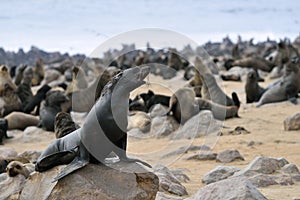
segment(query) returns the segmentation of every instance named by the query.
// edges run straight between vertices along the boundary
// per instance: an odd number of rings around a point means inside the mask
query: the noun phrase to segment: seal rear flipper
[[[53,180],[52,182],[58,181],[59,180],[73,172],[81,168],[82,168],[88,164],[89,162],[90,161],[86,160],[75,158],[72,162],[65,167]]]
[[[57,152],[49,155],[43,158],[39,161],[36,163],[35,170],[41,172],[45,171],[59,165],[67,164],[71,162],[76,156],[76,152],[72,151],[60,151],[62,152]]]

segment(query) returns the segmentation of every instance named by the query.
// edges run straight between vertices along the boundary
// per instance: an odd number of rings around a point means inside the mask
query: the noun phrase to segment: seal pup
[[[38,159],[35,167],[36,171],[41,172],[61,164],[68,164],[58,175],[53,181],[56,181],[76,170],[83,167],[89,162],[99,162],[103,163],[110,153],[113,152],[118,156],[120,160],[130,162],[139,162],[149,167],[152,167],[147,163],[138,159],[128,158],[126,153],[127,145],[127,134],[126,130],[128,125],[128,111],[129,107],[128,102],[130,92],[145,83],[144,79],[150,72],[150,67],[135,67],[123,71],[116,75],[104,88],[100,97],[87,115],[86,119],[82,127],[63,137],[56,140],[48,146]]]
[[[40,121],[38,117],[30,114],[28,114],[21,112],[14,111],[6,116],[2,119],[0,119],[0,129],[6,132],[8,130],[18,129],[19,130],[24,130],[26,127],[31,126],[36,126],[38,125]]]
[[[12,161],[7,165],[7,169],[6,169],[8,177],[14,177],[18,175],[19,174],[23,175],[26,178],[28,178],[31,173],[34,172],[34,164],[30,163],[25,163],[25,164],[18,161]]]
[[[9,139],[13,138],[12,136],[8,136],[7,134],[7,130],[8,126],[7,124],[8,124],[6,119],[2,119],[1,121],[0,119],[0,145],[3,145],[3,138],[6,137],[4,138]]]
[[[262,95],[266,90],[263,88],[259,86],[258,82],[258,78],[257,73],[253,70],[251,70],[247,75],[246,83],[245,85],[246,99],[246,103],[258,102]]]
[[[18,157],[10,157],[2,159],[0,159],[0,174],[6,172],[7,167],[9,163],[13,161],[17,161],[23,164],[28,163],[29,163],[29,160],[20,156],[16,156]]]
[[[255,106],[259,107],[264,104],[278,102],[288,100],[293,104],[297,104],[297,102],[296,97],[297,97],[300,90],[300,63],[299,59],[296,59],[288,64],[285,68],[285,72],[284,76],[265,92],[260,99],[257,105]]]

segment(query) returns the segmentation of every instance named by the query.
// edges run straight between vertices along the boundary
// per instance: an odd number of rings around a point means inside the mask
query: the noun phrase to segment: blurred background
[[[100,44],[111,37],[127,31],[143,28],[160,28],[172,30],[187,36],[200,44],[210,41],[215,42],[220,41],[228,35],[232,41],[236,42],[239,34],[244,40],[254,38],[254,42],[266,40],[267,38],[279,40],[280,38],[289,37],[292,41],[299,35],[300,11],[300,2],[294,1],[275,0],[271,1],[267,0],[242,0],[220,1],[216,0],[204,1],[193,0],[177,1],[170,0],[158,1],[139,0],[119,1],[75,0],[71,1],[63,0],[45,0],[41,1],[33,0],[22,1],[12,0],[1,2],[0,11],[0,46],[7,50],[17,50],[22,47],[26,52],[33,45],[48,51],[56,51],[88,54]]]

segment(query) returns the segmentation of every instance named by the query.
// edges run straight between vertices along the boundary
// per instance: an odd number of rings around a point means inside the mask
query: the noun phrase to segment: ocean
[[[0,10],[0,46],[7,50],[17,51],[20,47],[27,51],[33,45],[48,51],[55,51],[68,52],[72,54],[79,53],[89,54],[98,46],[104,42],[122,33],[138,29],[151,28],[167,29],[184,35],[200,45],[208,41],[220,41],[228,35],[235,43],[239,34],[244,39],[254,38],[254,42],[266,40],[268,38],[277,40],[287,37],[293,39],[299,35],[300,29],[300,1],[272,0],[237,0],[223,1],[213,0],[207,1],[187,0],[183,1],[175,0],[166,0],[162,1],[154,0],[122,1],[114,0],[108,1],[86,0],[75,0],[71,1],[63,0],[28,0],[24,1],[18,0],[1,1]]]

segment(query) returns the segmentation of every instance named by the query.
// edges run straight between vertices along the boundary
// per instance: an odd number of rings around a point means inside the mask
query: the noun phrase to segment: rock
[[[223,151],[219,153],[218,154],[216,158],[216,160],[223,163],[227,163],[232,162],[236,160],[244,160],[244,159],[239,152],[240,151],[234,150],[226,150],[224,151]]]
[[[12,148],[5,147],[1,147],[0,150],[0,158],[14,157],[17,156],[18,153]]]
[[[160,104],[156,104],[150,108],[150,113],[149,113],[151,118],[154,118],[165,114],[168,110],[168,108]]]
[[[178,169],[170,169],[171,173],[181,182],[182,182],[186,183],[190,181],[190,178],[183,172],[187,170],[188,169],[184,169],[180,168]]]
[[[285,166],[286,164],[290,164],[289,163],[285,158],[277,158],[278,163],[281,168]]]
[[[217,166],[217,167],[203,176],[202,181],[203,183],[208,184],[216,182],[227,178],[231,176],[236,172],[240,170],[240,169],[234,167],[228,166]]]
[[[164,193],[159,191],[159,193],[158,191],[155,199],[156,200],[184,200],[180,197],[167,194]]]
[[[207,151],[211,149],[211,148],[206,145],[194,146],[196,145],[191,145],[189,146],[185,146],[181,147],[178,149],[174,151],[168,153],[162,156],[161,158],[165,158],[176,155],[181,155],[187,153],[189,152],[187,151],[196,151],[198,150],[203,151]]]
[[[186,195],[188,194],[186,190],[186,189],[174,175],[168,168],[162,165],[156,165],[152,168],[155,170],[155,174],[159,177],[159,190],[163,192],[168,192],[168,193],[180,196]]]
[[[216,138],[217,138],[223,125],[221,121],[215,120],[213,116],[211,111],[207,110],[203,110],[196,115],[191,118],[173,134],[171,135],[171,139],[183,139],[183,138],[187,139],[191,139],[200,137],[201,135],[203,136],[209,134],[215,134]]]
[[[151,119],[149,115],[147,115],[147,113],[140,111],[138,111],[128,117],[128,128],[126,129],[130,130],[134,128],[138,128],[143,132],[145,133],[150,131],[151,123]]]
[[[194,155],[190,156],[189,155],[186,159],[185,157],[185,160],[202,160],[200,161],[209,160],[215,160],[217,158],[217,154],[215,153],[201,153],[199,154]]]
[[[298,113],[294,115],[289,117],[284,120],[284,129],[285,131],[296,130],[300,130],[300,113]]]
[[[22,190],[25,184],[25,180],[26,180],[24,176],[19,174],[20,175],[18,175],[14,177],[6,177],[8,178],[1,182],[0,183],[0,199],[18,199],[19,195],[19,194]]]
[[[269,175],[261,174],[256,174],[258,175],[254,175],[254,176],[249,178],[249,179],[252,183],[254,186],[259,187],[267,187],[271,185],[278,185],[278,184],[275,180],[275,178],[274,178]]]
[[[1,173],[0,176],[0,183],[5,180],[6,180],[8,176],[7,177],[7,173]]]
[[[51,183],[53,179],[62,168],[63,166],[56,167],[50,170],[48,170],[42,173],[34,173],[26,183],[21,194],[21,199],[27,200],[28,199],[35,199],[39,196],[39,199],[74,199],[72,200],[81,199],[152,199],[154,200],[159,188],[159,182],[158,177],[154,174],[145,170],[139,164],[120,162],[112,165],[115,169],[102,165],[89,164],[85,167],[65,177],[57,182]]]
[[[278,181],[280,185],[285,185],[283,186],[292,185],[294,184],[293,180],[291,176],[281,176]]]
[[[24,130],[23,135],[21,138],[21,142],[26,143],[32,143],[44,141],[50,140],[54,140],[55,138],[55,134],[53,132],[49,132],[35,126],[29,126]]]
[[[246,177],[240,176],[219,181],[215,183],[212,183],[200,189],[196,194],[191,197],[186,199],[187,200],[213,200],[230,199],[243,200],[241,199],[254,200],[267,200],[267,198],[262,195],[255,187]]]
[[[157,138],[159,138],[164,137],[169,135],[173,132],[178,129],[179,125],[175,119],[173,117],[169,116],[159,116],[154,118],[153,117],[151,124],[151,134],[152,134]]]
[[[18,156],[24,158],[28,160],[32,163],[35,163],[39,157],[41,155],[42,151],[28,150],[30,151],[24,151],[24,152],[19,154]]]
[[[277,170],[281,168],[280,165],[280,161],[274,158],[270,158],[259,156],[257,156],[246,168],[240,171],[235,173],[235,176],[242,175],[249,176],[247,177],[255,175],[259,173],[266,174],[271,174]]]
[[[297,166],[294,164],[287,164],[281,169],[284,173],[291,174],[299,174],[299,170]]]
[[[134,128],[130,130],[127,132],[128,137],[132,139],[141,139],[148,138],[149,136],[149,134],[146,134],[142,132],[139,128]]]

